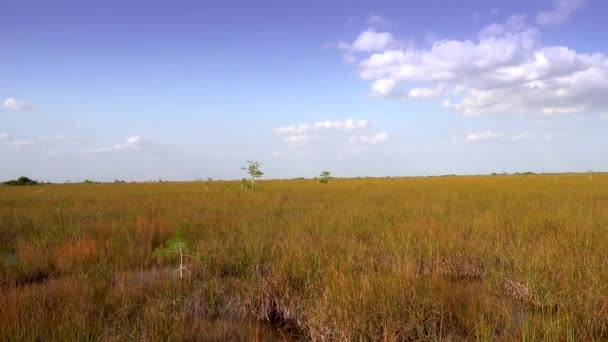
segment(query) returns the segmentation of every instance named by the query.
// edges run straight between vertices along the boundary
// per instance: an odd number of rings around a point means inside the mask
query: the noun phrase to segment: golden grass
[[[516,340],[608,340],[608,185],[608,175],[598,174],[590,182],[586,175],[558,175],[406,178],[388,179],[338,179],[322,185],[310,180],[260,181],[256,192],[241,191],[238,182],[212,182],[208,187],[201,182],[131,184],[49,185],[30,187],[0,187],[0,340],[73,339],[108,340],[138,339],[143,340],[271,340],[291,338],[317,340]],[[175,259],[154,257],[152,253],[180,229],[198,260],[188,260],[188,275],[182,282],[175,277]]]

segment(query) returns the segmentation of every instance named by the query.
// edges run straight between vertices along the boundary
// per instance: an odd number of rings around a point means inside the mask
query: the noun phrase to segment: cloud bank
[[[427,48],[420,48],[411,44],[404,46],[389,32],[377,32],[371,29],[364,30],[352,43],[341,42],[340,46],[351,61],[358,61],[355,65],[360,78],[370,82],[371,94],[377,97],[404,99],[435,99],[445,108],[470,116],[497,113],[550,116],[585,113],[602,114],[608,113],[608,68],[608,57],[601,53],[580,53],[566,46],[545,45],[540,29],[529,24],[524,15],[513,15],[503,23],[494,23],[485,27],[478,32],[477,37],[465,40],[443,39],[435,40]],[[564,20],[576,9],[583,4],[579,1],[557,1],[554,9],[539,13],[540,22],[547,24]]]

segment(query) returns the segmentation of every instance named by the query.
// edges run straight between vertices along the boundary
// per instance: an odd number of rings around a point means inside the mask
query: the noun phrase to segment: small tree
[[[254,182],[255,178],[260,178],[263,174],[263,172],[259,170],[261,165],[259,162],[255,161],[247,161],[247,166],[243,166],[242,169],[246,171],[250,176],[251,185],[251,189],[255,188],[254,187]]]
[[[318,178],[320,183],[328,183],[328,182],[331,177],[331,173],[328,171],[326,170],[321,172]]]
[[[184,266],[183,259],[184,256],[193,257],[184,253],[188,251],[188,247],[183,235],[182,230],[179,230],[174,237],[166,241],[163,248],[159,248],[152,254],[155,256],[171,256],[179,254],[180,258],[180,262],[179,266],[176,271],[179,272],[180,279],[184,278],[183,277],[183,271],[188,269]]]

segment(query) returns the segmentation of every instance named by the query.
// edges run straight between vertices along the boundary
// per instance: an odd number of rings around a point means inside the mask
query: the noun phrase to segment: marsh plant
[[[260,170],[261,165],[258,161],[247,161],[247,165],[242,167],[241,169],[246,171],[249,175],[250,176],[251,188],[253,191],[254,187],[254,180],[257,178],[261,178],[264,173]]]
[[[331,177],[331,172],[326,170],[323,170],[318,177],[318,182],[323,183],[328,183],[328,182]]]
[[[157,249],[152,255],[157,257],[161,256],[166,257],[171,257],[179,255],[179,267],[175,271],[179,273],[179,278],[183,280],[183,272],[188,270],[187,266],[184,266],[184,257],[195,258],[191,254],[186,254],[189,250],[188,245],[184,237],[183,230],[179,229],[173,237],[165,242],[163,247]]]

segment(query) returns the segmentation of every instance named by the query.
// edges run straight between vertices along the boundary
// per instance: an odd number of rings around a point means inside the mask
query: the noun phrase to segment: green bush
[[[37,181],[24,176],[20,176],[17,180],[10,180],[6,182],[4,182],[5,185],[16,186],[28,186],[41,184]]]

